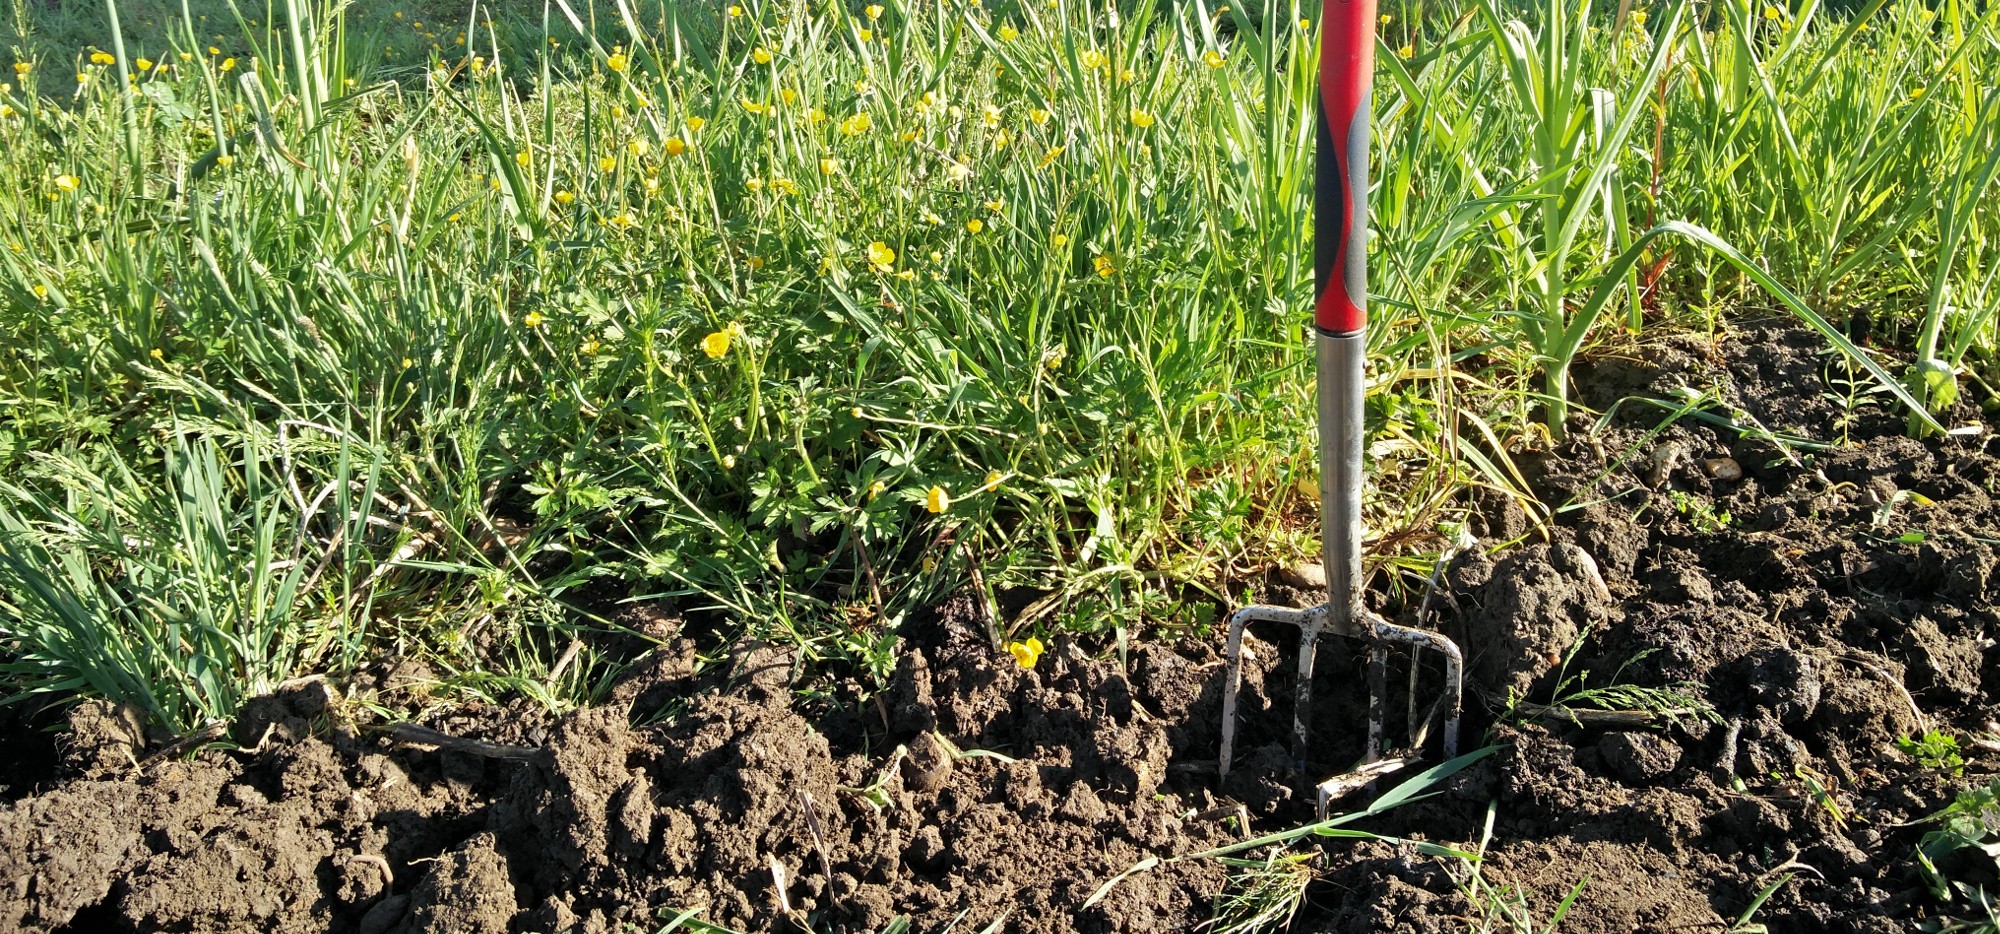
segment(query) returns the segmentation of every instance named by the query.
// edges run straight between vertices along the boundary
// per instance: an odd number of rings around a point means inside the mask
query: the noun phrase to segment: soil
[[[863,702],[823,704],[810,722],[793,703],[799,664],[779,649],[741,644],[723,665],[698,665],[696,640],[654,619],[659,641],[600,706],[556,716],[526,704],[432,710],[421,724],[465,742],[422,742],[365,714],[377,705],[419,707],[421,675],[391,664],[350,685],[306,680],[253,703],[212,747],[170,755],[127,713],[95,701],[72,706],[66,730],[0,707],[0,931],[654,931],[683,911],[738,930],[876,931],[900,915],[925,930],[1152,931],[1189,930],[1206,920],[1233,867],[1181,856],[1311,820],[1287,753],[1297,639],[1252,628],[1234,772],[1217,782],[1221,634],[1113,651],[1059,641],[1032,671],[987,644],[974,602],[959,598],[910,623],[888,688]],[[1510,452],[1543,507],[1481,493],[1470,503],[1482,545],[1453,560],[1431,617],[1384,597],[1382,611],[1444,630],[1468,650],[1465,747],[1501,746],[1421,799],[1356,825],[1406,840],[1327,840],[1293,930],[1330,931],[1512,929],[1510,910],[1541,930],[1573,894],[1559,931],[1723,931],[1776,881],[1754,918],[1772,931],[1895,931],[1942,915],[1911,858],[1923,818],[2000,773],[2000,756],[1967,741],[1963,775],[1915,763],[1894,741],[1932,727],[1979,737],[1993,720],[2000,465],[1985,437],[1907,440],[1896,412],[1832,396],[1815,338],[1783,325],[1746,325],[1717,343],[1683,337],[1578,364],[1581,403],[1612,414],[1600,428],[1586,418],[1553,450]],[[1362,753],[1365,654],[1335,638],[1323,643],[1315,692],[1313,778],[1338,771]],[[1682,387],[1716,390],[1739,421],[1846,444],[1819,452],[1757,439],[1621,398],[1666,398]],[[1486,849],[1476,889],[1466,861],[1422,855],[1415,840]],[[1623,719],[1539,712],[1566,697],[1569,707],[1621,709]],[[1307,602],[1274,580],[1259,598]],[[1393,703],[1389,735],[1409,732]],[[1149,857],[1163,861],[1105,885]]]

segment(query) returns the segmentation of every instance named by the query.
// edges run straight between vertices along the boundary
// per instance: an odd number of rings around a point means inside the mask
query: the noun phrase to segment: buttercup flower
[[[970,233],[977,234],[982,232],[985,226],[983,221],[978,218],[974,218],[967,221],[965,227]]]
[[[1116,274],[1116,267],[1114,261],[1107,255],[1094,256],[1093,263],[1097,275],[1103,278],[1108,278]]]
[[[1152,126],[1155,122],[1154,116],[1145,110],[1135,108],[1130,111],[1129,118],[1131,123],[1137,127],[1144,128]]]
[[[687,147],[684,141],[677,137],[669,137],[664,144],[664,149],[669,156],[678,156],[684,153]]]
[[[1022,669],[1027,670],[1033,668],[1046,649],[1038,638],[1032,636],[1027,640],[1007,643],[1006,649]]]
[[[728,330],[719,330],[708,334],[702,340],[700,345],[703,352],[711,359],[721,359],[727,354],[731,346],[733,338]]]
[[[880,272],[890,272],[897,258],[897,253],[884,242],[879,240],[871,243],[866,250],[868,260],[871,266]]]
[[[627,56],[621,52],[615,52],[606,58],[606,67],[613,72],[622,72],[626,70],[629,64],[629,60]]]
[[[544,315],[537,311],[530,311],[523,319],[523,323],[526,327],[533,328],[539,328],[545,321]]]
[[[773,59],[772,53],[767,49],[761,46],[754,49],[752,56],[753,60],[758,64],[769,64]]]
[[[941,486],[931,486],[926,493],[925,504],[927,511],[933,514],[942,514],[950,508],[951,498],[947,490]]]
[[[1010,25],[1003,25],[998,32],[999,38],[1003,41],[1011,41],[1018,37],[1019,33],[1015,28]]]
[[[884,11],[884,7],[879,4],[869,4],[864,10],[865,14],[870,21],[879,19]]]
[[[704,118],[697,116],[689,116],[685,122],[687,129],[691,132],[698,132],[705,126],[705,122]]]
[[[1203,53],[1203,60],[1210,68],[1221,68],[1225,63],[1225,58],[1219,51],[1211,49]]]

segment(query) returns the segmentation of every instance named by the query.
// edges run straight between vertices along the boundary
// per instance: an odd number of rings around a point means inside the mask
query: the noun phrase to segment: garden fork
[[[1316,644],[1323,632],[1361,640],[1369,645],[1368,743],[1363,763],[1375,763],[1382,755],[1387,649],[1394,643],[1412,648],[1410,714],[1411,748],[1423,742],[1416,705],[1417,652],[1432,647],[1445,656],[1446,695],[1439,704],[1445,712],[1442,741],[1445,758],[1455,756],[1461,703],[1462,660],[1458,647],[1440,633],[1393,624],[1364,607],[1361,600],[1361,504],[1366,305],[1366,256],[1370,99],[1376,19],[1376,0],[1323,0],[1314,216],[1316,291],[1315,316],[1323,550],[1329,602],[1304,610],[1264,606],[1248,606],[1233,614],[1229,628],[1219,773],[1227,776],[1234,751],[1237,699],[1241,684],[1244,628],[1253,621],[1283,622],[1301,628],[1292,750],[1293,766],[1305,772]],[[1329,789],[1342,781],[1339,775],[1321,786],[1322,808]]]

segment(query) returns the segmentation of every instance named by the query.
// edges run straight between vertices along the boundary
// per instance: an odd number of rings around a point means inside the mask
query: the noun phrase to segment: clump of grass
[[[588,700],[619,662],[571,647],[627,599],[657,600],[799,648],[807,661],[881,677],[893,668],[900,622],[981,570],[987,591],[1051,594],[995,629],[1126,633],[1155,622],[1166,597],[1201,589],[1225,603],[1228,578],[1313,549],[1308,230],[1316,32],[1302,7],[1183,4],[847,7],[769,0],[713,9],[659,2],[461,5],[183,2],[14,6],[0,122],[0,468],[17,475],[0,503],[25,524],[16,537],[88,572],[72,589],[115,595],[123,578],[82,543],[45,533],[72,493],[27,465],[32,450],[103,470],[123,462],[147,499],[170,498],[168,426],[235,419],[244,434],[354,425],[427,540],[420,555],[375,552],[400,611],[360,629],[339,601],[294,594],[277,647],[342,631],[338,652],[247,652],[282,668],[343,665],[391,649],[433,658],[452,692],[521,692],[556,706]],[[1991,248],[1996,15],[1876,3],[1850,21],[1691,20],[1678,3],[1628,16],[1552,0],[1528,15],[1481,3],[1411,12],[1398,23],[1378,87],[1377,298],[1370,436],[1374,549],[1391,567],[1438,546],[1468,484],[1525,494],[1508,452],[1563,424],[1567,366],[1609,326],[1644,327],[1672,310],[1777,300],[1903,401],[1941,404],[1993,347]],[[1899,377],[1842,335],[1850,305],[1882,323],[1880,345],[1921,351],[1918,378]],[[0,650],[21,672],[3,691],[115,687],[37,674],[35,642],[10,634]],[[162,673],[115,654],[102,662],[131,682],[187,683],[200,665]],[[293,497],[259,504],[232,489],[229,507],[311,526]],[[282,484],[313,491],[341,478],[333,460],[302,460]],[[106,595],[69,615],[107,632],[124,609]],[[330,539],[309,527],[300,546],[273,532],[266,567]],[[165,717],[180,722],[229,705],[206,687]],[[22,591],[9,591],[0,631],[30,630]],[[241,582],[214,575],[186,586],[222,602]],[[194,678],[265,678],[234,662]]]

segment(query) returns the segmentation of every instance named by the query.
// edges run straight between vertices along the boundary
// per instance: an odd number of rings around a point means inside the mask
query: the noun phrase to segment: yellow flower
[[[31,72],[33,67],[31,63],[25,62],[17,62],[14,66],[14,70],[17,75],[26,76]]]
[[[635,156],[644,156],[650,151],[650,143],[642,139],[635,139],[628,143],[628,150]]]
[[[218,66],[221,71],[226,72],[232,71],[236,66],[236,60],[232,57],[227,57]]]
[[[1136,73],[1130,68],[1120,70],[1119,79],[1120,83],[1131,84],[1136,78]]]
[[[411,369],[414,365],[414,360],[411,358],[406,356],[401,359],[401,369]]]
[[[1010,25],[1003,25],[998,32],[999,38],[1003,41],[1011,41],[1018,37],[1019,33],[1015,28]]]
[[[780,90],[780,97],[784,105],[789,106],[795,105],[798,97],[796,90],[788,87]]]
[[[1220,69],[1225,63],[1225,57],[1217,50],[1211,49],[1203,53],[1203,60],[1209,67]]]
[[[1145,110],[1135,108],[1130,111],[1129,118],[1131,123],[1138,127],[1144,128],[1152,126],[1155,122],[1155,117]]]
[[[890,272],[897,258],[897,253],[884,242],[879,240],[870,243],[866,250],[867,258],[871,266],[880,272]]]
[[[1633,10],[1630,15],[1632,23],[1636,26],[1643,26],[1647,18],[1647,14],[1642,10]]]
[[[744,98],[740,102],[743,109],[747,112],[753,114],[761,114],[767,111],[767,105]]]
[[[700,345],[703,352],[711,359],[722,359],[730,349],[733,338],[731,333],[727,330],[719,330],[710,333],[702,339]]]
[[[732,5],[727,8],[727,15],[732,18],[741,17],[744,13],[743,8],[738,5]]]
[[[1098,255],[1092,261],[1098,277],[1108,278],[1116,274],[1116,267],[1112,259],[1107,255]]]
[[[1086,50],[1081,57],[1081,63],[1087,69],[1098,69],[1108,66],[1108,58],[1100,52],[1095,50]]]
[[[223,168],[227,168],[233,165],[235,159],[233,155],[224,152],[217,157],[217,164]]]
[[[887,490],[887,485],[885,481],[877,480],[870,484],[867,493],[869,499],[872,500]],[[861,418],[860,409],[856,408],[854,411],[856,418]]]
[[[1031,122],[1038,126],[1045,125],[1051,116],[1050,111],[1041,108],[1031,109],[1028,116]]]
[[[704,118],[697,116],[689,116],[686,121],[686,127],[691,132],[698,132],[705,126],[705,122]]]
[[[684,153],[687,147],[685,142],[677,137],[669,137],[664,144],[664,148],[667,154],[671,157],[676,157]]]
[[[116,60],[114,56],[105,52],[99,51],[93,53],[90,57],[91,63],[99,65],[108,65],[115,64]]]
[[[1057,146],[1049,148],[1039,161],[1038,168],[1045,168],[1061,156],[1066,147],[1062,146]]]
[[[992,489],[997,487],[1003,480],[1003,474],[997,470],[990,470],[986,475],[983,489]]]
[[[630,230],[638,225],[637,219],[628,211],[624,211],[607,219],[605,223],[610,226],[622,231]]]
[[[1005,204],[1003,200],[997,199],[985,201],[984,206],[991,212],[996,214],[1000,213],[1004,210]]]
[[[762,256],[752,255],[747,258],[746,263],[752,272],[759,271],[767,265],[767,261]],[[733,323],[730,328],[732,334],[740,335],[741,331],[741,325]]]
[[[974,234],[982,233],[985,225],[983,221],[978,218],[974,218],[967,221],[965,226],[967,231]]]
[[[872,41],[873,37],[873,32],[869,29],[863,28],[858,31],[859,39],[864,42]]]
[[[753,193],[760,192],[764,187],[764,182],[759,178],[754,177],[747,180],[745,184],[747,189]]]
[[[1050,242],[1052,247],[1058,249],[1066,247],[1069,243],[1069,239],[1067,235],[1061,233],[1057,233],[1051,236]]]
[[[601,171],[608,174],[614,171],[617,167],[617,160],[615,156],[606,155],[599,158],[597,164]]]
[[[149,356],[156,361],[162,361],[164,358],[164,353],[162,349],[158,348],[154,348],[149,351]],[[45,287],[41,286],[36,287],[38,297],[45,297],[46,291]]]
[[[871,4],[864,8],[864,12],[868,19],[872,21],[879,19],[884,11],[884,7],[879,4]]]
[[[1399,58],[1407,60],[1412,58],[1414,54],[1414,50],[1412,45],[1406,44],[1397,49],[1396,54]]]
[[[840,170],[840,166],[837,160],[830,158],[823,158],[819,160],[819,170],[821,174],[829,176],[837,175]]]
[[[1312,27],[1309,19],[1301,17],[1298,22],[1298,26],[1301,31],[1310,31]]]
[[[841,121],[839,128],[844,135],[856,136],[866,132],[872,127],[872,116],[866,112],[858,112]]]
[[[793,181],[783,178],[773,179],[772,184],[775,190],[785,195],[797,195],[798,191],[798,187]]]
[[[143,73],[152,71],[154,67],[154,63],[150,60],[142,57],[134,60],[134,64],[138,72]]]
[[[215,46],[208,46],[207,51],[210,56],[221,55],[221,50]]]
[[[573,203],[576,196],[572,193],[566,190],[562,190],[555,193],[554,198],[558,203],[565,205]]]
[[[585,341],[579,346],[580,353],[587,356],[594,355],[601,349],[601,342],[597,339],[593,338]]]
[[[66,174],[60,174],[53,179],[55,187],[64,192],[73,192],[80,186],[80,179],[74,175]]]
[[[987,105],[982,108],[981,123],[988,128],[994,128],[1000,125],[1002,115],[1000,109],[991,105]]]
[[[752,57],[757,64],[769,64],[773,58],[772,53],[763,47],[759,46],[753,50]]]
[[[1379,25],[1389,25],[1393,20],[1393,16],[1387,13],[1383,13],[1378,18]]]
[[[934,226],[942,225],[944,221],[941,216],[930,210],[926,210],[923,214],[924,221]]]
[[[1046,649],[1039,639],[1032,636],[1024,642],[1011,642],[1007,644],[1006,649],[1022,669],[1027,670],[1032,669]]]
[[[532,159],[531,152],[525,149],[517,153],[515,160],[520,168],[527,168],[531,166]]]
[[[870,93],[872,89],[872,85],[866,79],[856,81],[853,85],[854,93],[858,96],[864,96]]]
[[[1006,129],[1003,128],[995,131],[992,140],[992,145],[994,149],[1004,149],[1011,141],[1012,137]]]
[[[1774,6],[1766,5],[1763,9],[1763,17],[1768,20],[1780,20],[1783,16],[1780,10]]]
[[[539,327],[544,323],[545,319],[543,315],[537,311],[531,311],[523,318],[523,324],[530,328],[535,328]]]
[[[926,509],[933,514],[941,514],[947,511],[951,503],[951,496],[943,486],[932,486],[927,491],[925,501]]]

